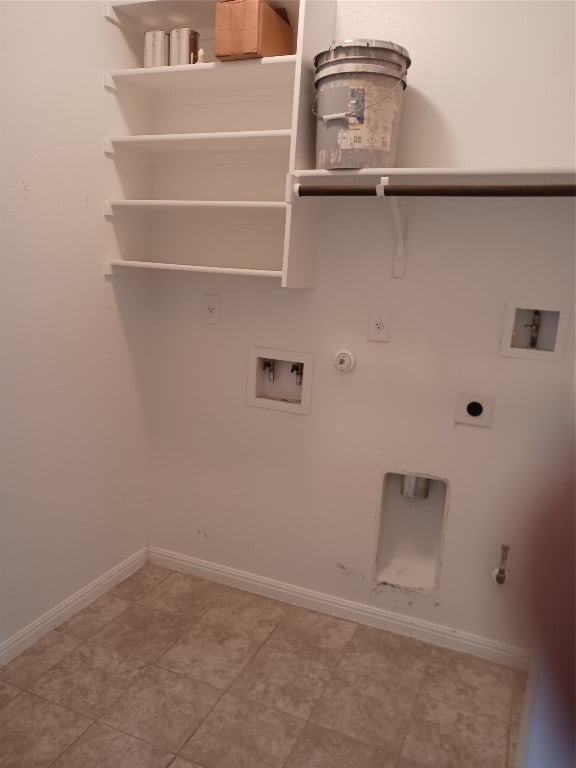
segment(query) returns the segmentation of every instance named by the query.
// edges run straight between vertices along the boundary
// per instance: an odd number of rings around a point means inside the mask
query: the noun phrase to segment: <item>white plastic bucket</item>
[[[320,169],[352,169],[377,167],[384,168],[394,166],[403,90],[406,86],[406,72],[411,63],[407,50],[392,42],[356,39],[335,43],[329,49],[314,56],[316,70],[315,83],[317,90],[314,109],[317,119],[316,146],[316,167]]]

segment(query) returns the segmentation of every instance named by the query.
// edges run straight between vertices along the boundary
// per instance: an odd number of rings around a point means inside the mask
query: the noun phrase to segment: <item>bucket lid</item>
[[[341,41],[334,41],[328,50],[322,51],[315,55],[313,60],[316,67],[320,64],[337,59],[350,56],[352,51],[345,49],[359,48],[372,49],[376,55],[378,50],[382,51],[382,56],[385,57],[387,52],[403,57],[406,61],[405,65],[407,70],[411,63],[408,51],[403,47],[393,42],[373,39],[354,38],[348,38]]]

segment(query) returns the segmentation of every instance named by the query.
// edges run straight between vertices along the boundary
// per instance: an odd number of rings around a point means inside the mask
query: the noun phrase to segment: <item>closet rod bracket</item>
[[[396,242],[396,247],[392,267],[392,277],[401,279],[405,277],[407,256],[406,252],[407,248],[407,221],[404,198],[398,197],[388,197],[387,199],[390,206]],[[387,197],[386,191],[390,182],[390,177],[381,177],[380,183],[376,185],[376,194],[378,198],[383,199]]]

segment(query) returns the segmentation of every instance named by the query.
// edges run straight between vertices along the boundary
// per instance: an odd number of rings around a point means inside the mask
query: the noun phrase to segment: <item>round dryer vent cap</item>
[[[341,372],[348,372],[354,369],[356,362],[354,354],[349,350],[339,350],[334,356],[334,366]]]

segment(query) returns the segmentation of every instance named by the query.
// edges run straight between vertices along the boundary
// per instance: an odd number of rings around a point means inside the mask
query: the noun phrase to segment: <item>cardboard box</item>
[[[219,0],[216,5],[215,26],[215,56],[222,60],[230,60],[292,54],[295,53],[294,34],[284,9],[275,10],[264,0]]]

